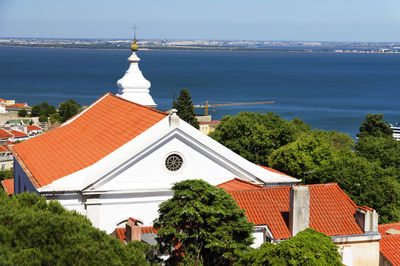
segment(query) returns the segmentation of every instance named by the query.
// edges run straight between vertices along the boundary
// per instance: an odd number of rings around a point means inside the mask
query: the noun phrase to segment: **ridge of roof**
[[[13,153],[19,163],[26,167],[22,167],[35,187],[38,188],[49,184],[54,181],[90,166],[144,132],[167,116],[167,113],[123,99],[110,93],[107,93],[87,108],[66,122],[60,127],[18,144],[14,146]]]
[[[232,183],[236,183],[236,182],[240,183],[239,186],[242,185],[242,186],[246,191],[249,186],[254,187],[254,189],[264,188],[263,187],[263,186],[246,181],[238,178],[234,178],[234,179],[229,180],[217,185],[220,188],[222,188],[228,191],[228,187],[226,186],[230,186]],[[232,190],[234,190],[233,188]],[[241,188],[240,190],[242,190]]]
[[[114,97],[119,99],[120,100],[142,107],[149,109],[149,110],[157,112],[161,114],[168,115],[168,113],[160,111],[150,107],[133,102],[121,97],[115,95],[111,93],[107,92],[94,102],[91,104],[86,108],[80,112],[63,123],[60,125],[62,126],[66,125],[70,123],[82,115],[102,100],[108,96]]]

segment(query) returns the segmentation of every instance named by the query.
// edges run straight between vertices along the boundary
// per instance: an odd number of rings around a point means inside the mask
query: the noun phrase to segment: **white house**
[[[26,191],[36,192],[50,199],[56,199],[66,208],[85,214],[97,227],[111,233],[122,220],[132,217],[142,220],[144,225],[150,225],[157,216],[158,205],[172,196],[171,187],[174,183],[187,179],[202,179],[214,185],[236,178],[264,186],[295,185],[299,180],[258,166],[248,161],[204,134],[179,118],[174,110],[168,114],[144,105],[155,105],[144,82],[135,80],[144,78],[137,65],[139,60],[134,51],[130,58],[131,66],[123,78],[129,82],[120,82],[120,97],[107,93],[82,112],[57,128],[11,147],[15,158],[14,189],[16,194]],[[143,100],[142,105],[125,99],[125,92],[129,92],[129,99]],[[128,84],[129,88],[125,90],[123,84]],[[140,85],[135,89],[135,81]],[[135,99],[135,93],[141,94]]]

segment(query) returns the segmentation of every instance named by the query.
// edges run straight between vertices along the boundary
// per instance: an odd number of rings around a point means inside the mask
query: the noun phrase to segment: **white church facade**
[[[69,120],[58,128],[16,145],[12,149],[15,158],[14,183],[14,190],[16,194],[26,191],[35,192],[49,199],[58,200],[65,208],[77,211],[87,216],[95,226],[109,233],[113,232],[120,222],[132,217],[142,221],[144,225],[152,225],[153,220],[157,217],[159,204],[172,196],[171,188],[174,183],[187,179],[202,179],[215,185],[237,178],[265,187],[297,184],[300,180],[263,168],[248,161],[209,137],[179,118],[173,109],[169,114],[152,108],[156,105],[149,93],[150,83],[143,76],[138,66],[139,59],[136,54],[137,46],[132,46],[133,53],[129,58],[131,65],[124,77],[118,81],[119,96],[107,93],[82,112]]]

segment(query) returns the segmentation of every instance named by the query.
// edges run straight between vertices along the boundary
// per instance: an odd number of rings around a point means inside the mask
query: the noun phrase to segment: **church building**
[[[140,60],[136,53],[138,48],[135,41],[131,48],[133,52],[128,59],[130,66],[126,73],[118,82],[119,91],[117,95],[106,93],[83,111],[57,128],[36,137],[20,143],[11,148],[14,156],[14,190],[16,194],[26,191],[35,192],[49,199],[58,200],[65,208],[76,211],[87,216],[95,226],[110,233],[131,216],[146,225],[152,225],[153,221],[158,215],[158,205],[172,196],[171,188],[174,183],[187,179],[202,179],[214,185],[220,184],[236,178],[243,180],[262,187],[297,185],[299,180],[270,169],[261,167],[250,162],[209,137],[179,118],[174,109],[167,113],[154,109],[156,104],[150,94],[150,82],[143,77],[138,65]]]

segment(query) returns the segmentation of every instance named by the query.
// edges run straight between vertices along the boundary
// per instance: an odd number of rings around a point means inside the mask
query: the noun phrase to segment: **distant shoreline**
[[[144,46],[139,49],[145,51],[215,51],[238,52],[277,52],[300,53],[328,53],[347,54],[351,53],[358,54],[400,54],[399,50],[384,52],[373,50],[367,49],[351,50],[327,49],[278,49],[256,48],[228,47],[214,47],[210,46],[206,47],[200,46],[181,46],[183,47],[176,46],[164,47],[156,46],[152,47],[148,46]],[[87,47],[77,46],[66,46],[60,45],[56,46],[42,45],[10,45],[0,44],[0,47],[27,48],[34,48],[57,49],[65,49],[98,50],[126,50],[130,47],[109,47],[91,46]]]

